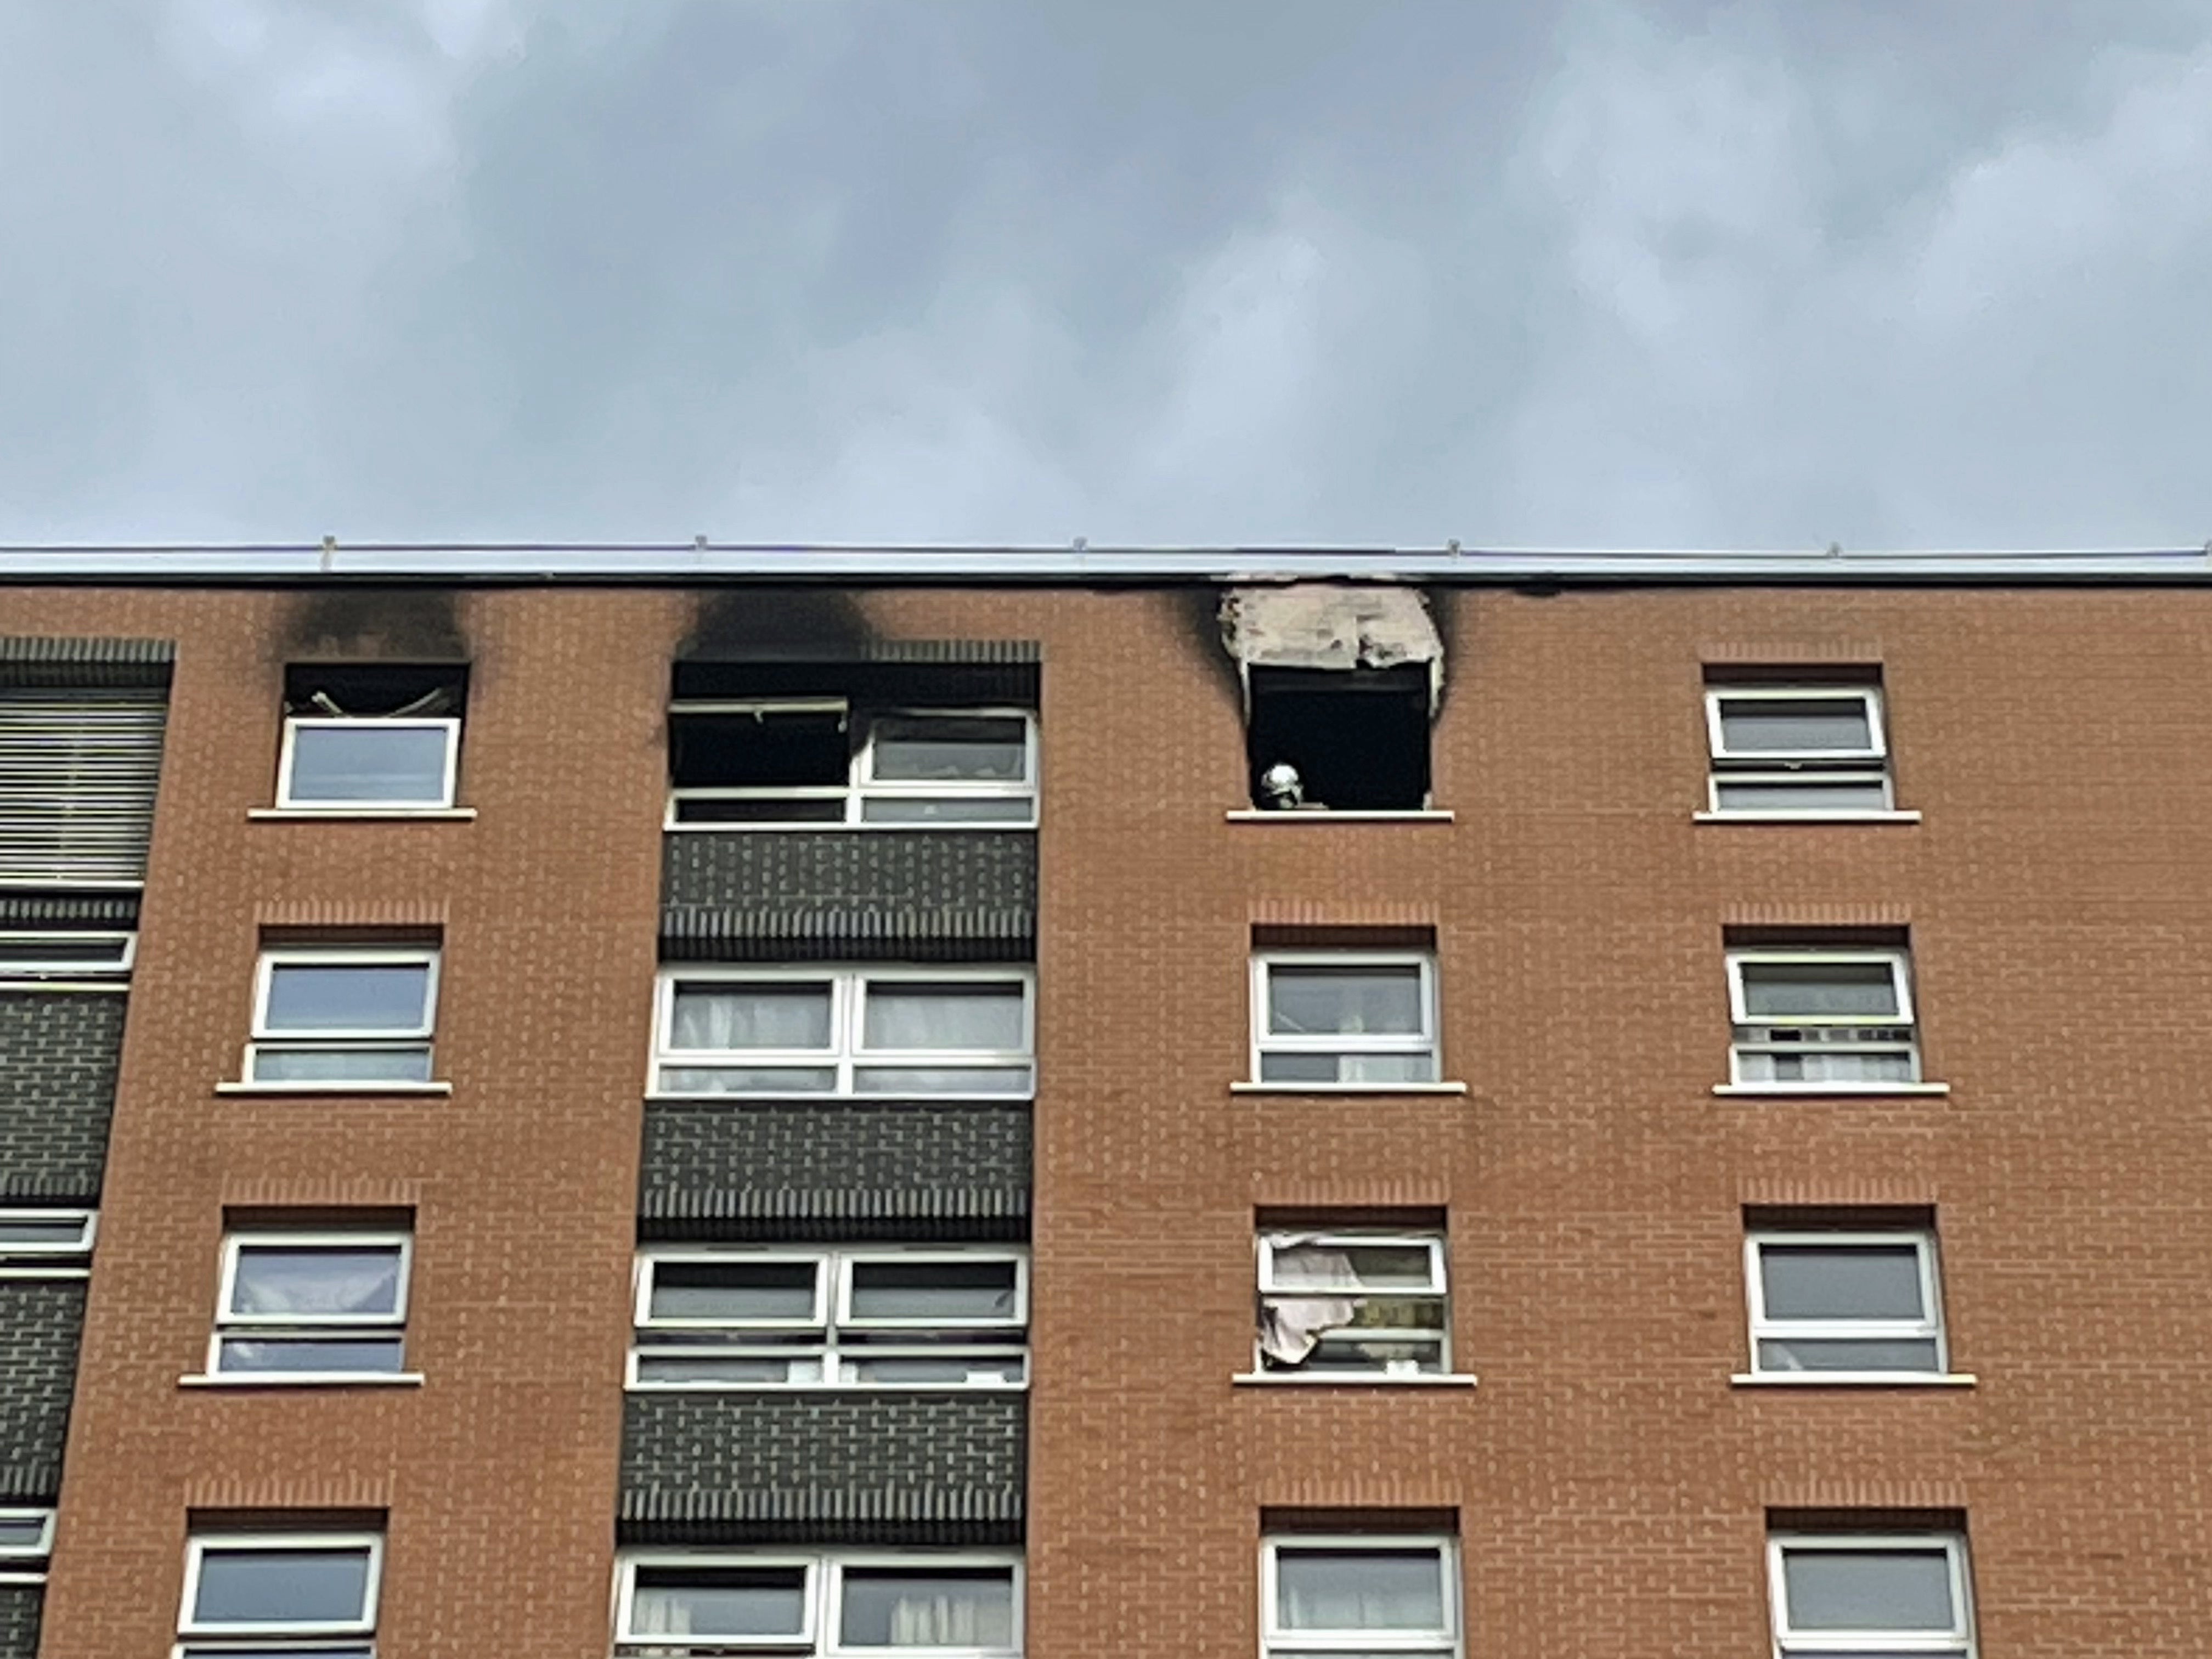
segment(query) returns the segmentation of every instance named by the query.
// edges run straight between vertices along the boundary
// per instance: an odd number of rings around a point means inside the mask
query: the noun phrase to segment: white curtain
[[[1010,1051],[1022,1048],[1022,993],[1018,986],[964,988],[940,986],[906,986],[879,982],[867,988],[864,1040],[870,1051],[985,1050]]]
[[[630,1614],[630,1633],[637,1635],[687,1635],[692,1633],[691,1603],[682,1591],[641,1587],[634,1592]]]
[[[902,1594],[890,1608],[890,1640],[892,1646],[1000,1648],[1012,1646],[1011,1602],[999,1589],[981,1587],[972,1589],[933,1593],[919,1589]]]
[[[817,1050],[829,1047],[830,1032],[830,992],[825,986],[801,985],[790,987],[680,987],[675,994],[671,1047],[679,1049],[732,1050]]]
[[[1327,1332],[1349,1325],[1364,1305],[1361,1297],[1327,1292],[1359,1290],[1361,1282],[1346,1253],[1284,1241],[1273,1246],[1274,1283],[1322,1294],[1269,1295],[1262,1301],[1258,1336],[1262,1353],[1281,1364],[1297,1364],[1308,1358]]]

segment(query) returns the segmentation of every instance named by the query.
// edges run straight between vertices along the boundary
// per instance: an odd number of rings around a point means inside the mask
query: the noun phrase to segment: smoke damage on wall
[[[332,657],[426,662],[468,660],[472,653],[461,623],[459,592],[453,587],[417,585],[349,585],[319,586],[300,593],[276,641],[282,658]]]

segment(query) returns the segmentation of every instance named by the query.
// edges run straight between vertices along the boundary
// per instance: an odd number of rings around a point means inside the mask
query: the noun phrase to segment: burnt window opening
[[[468,672],[465,665],[306,664],[287,668],[276,803],[279,808],[302,811],[434,811],[453,806]]]
[[[1248,756],[1252,803],[1264,810],[1416,811],[1428,807],[1431,790],[1431,671],[1425,663],[1384,668],[1314,669],[1252,666],[1249,672]]]
[[[1034,714],[1018,708],[854,708],[841,699],[677,702],[670,709],[671,827],[735,829],[811,824],[1028,827],[1035,823],[1036,744]]]

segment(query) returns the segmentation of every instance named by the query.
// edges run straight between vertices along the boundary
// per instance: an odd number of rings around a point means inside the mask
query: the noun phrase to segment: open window
[[[1922,1075],[1907,951],[1903,948],[1863,949],[1779,945],[1731,948],[1727,957],[1731,1008],[1733,1082],[1814,1092],[1917,1083]]]
[[[294,665],[286,672],[284,721],[276,805],[282,810],[329,812],[434,811],[453,805],[467,673],[465,665]]]
[[[1281,587],[1230,589],[1220,605],[1223,637],[1245,689],[1250,799],[1261,811],[1417,811],[1430,806],[1431,731],[1441,686],[1443,646],[1423,599],[1414,591],[1384,586],[1295,584]]]
[[[671,793],[667,823],[672,828],[731,829],[850,825],[1022,828],[1036,823],[1037,757],[1035,716],[1022,708],[858,708],[844,698],[688,699],[671,705]]]
[[[1263,1373],[1366,1376],[1379,1380],[1444,1373],[1449,1370],[1446,1255],[1442,1230],[1263,1228],[1257,1237],[1259,1365]]]
[[[1739,680],[1708,684],[1705,698],[1711,762],[1710,807],[1713,814],[1759,818],[1852,817],[1890,812],[1894,805],[1881,687],[1872,678],[1863,683],[1790,684]]]

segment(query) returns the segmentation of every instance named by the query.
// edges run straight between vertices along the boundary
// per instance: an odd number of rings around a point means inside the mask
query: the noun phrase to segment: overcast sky
[[[2212,538],[2212,0],[9,0],[0,18],[0,539],[387,538],[832,539],[1778,547],[2181,545]]]

